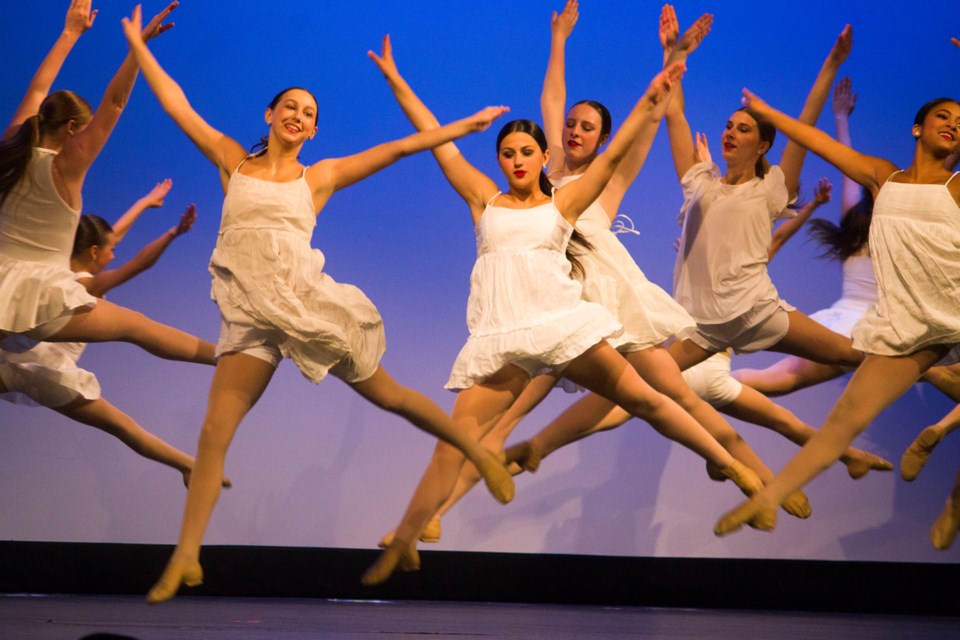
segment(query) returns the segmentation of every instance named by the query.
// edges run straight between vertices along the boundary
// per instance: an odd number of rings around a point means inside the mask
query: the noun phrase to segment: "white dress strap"
[[[499,191],[495,194],[487,201],[486,206],[492,206],[493,203],[496,198],[500,196],[502,192]]]
[[[947,180],[944,186],[948,186],[953,179],[959,174],[960,174],[960,171],[958,171],[953,173],[951,177]]]
[[[885,183],[890,181],[896,174],[904,172],[903,171],[898,169],[892,173],[888,177],[885,181]]]

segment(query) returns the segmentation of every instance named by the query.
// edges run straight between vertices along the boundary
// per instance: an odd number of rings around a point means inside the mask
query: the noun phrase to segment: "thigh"
[[[772,351],[781,352],[822,363],[834,363],[845,361],[855,366],[860,357],[852,345],[852,339],[835,332],[814,321],[800,311],[792,311],[788,313],[790,325],[787,333],[781,341],[768,349]]]
[[[640,376],[624,357],[606,342],[601,342],[571,361],[564,371],[564,376],[591,391],[621,406],[632,400],[646,400],[657,394]]]
[[[478,440],[491,430],[497,422],[521,394],[530,381],[528,373],[518,367],[508,365],[482,382],[460,391],[454,404],[452,418],[469,432],[473,438]]]
[[[691,340],[687,339],[679,341],[675,341],[667,347],[668,352],[677,364],[681,371],[700,363],[712,356],[715,352],[710,351],[700,346]]]
[[[624,355],[626,359],[646,382],[654,389],[671,397],[675,398],[685,393],[691,393],[689,386],[685,382],[678,364],[664,347],[656,346],[638,351],[630,352]]]
[[[221,356],[218,360],[210,390],[207,412],[204,427],[226,428],[231,436],[247,412],[256,404],[272,378],[275,368],[271,363],[257,357],[240,352],[233,352]]]

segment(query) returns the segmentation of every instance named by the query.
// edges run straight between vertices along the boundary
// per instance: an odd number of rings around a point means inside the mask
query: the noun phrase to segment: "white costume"
[[[565,253],[573,228],[561,215],[552,201],[532,208],[516,209],[493,205],[496,195],[487,205],[476,227],[478,257],[472,272],[467,314],[470,337],[458,356],[446,388],[464,389],[482,381],[509,364],[521,367],[531,376],[546,368],[558,369],[604,339],[619,335],[623,328],[603,306],[582,300],[582,283],[570,277],[571,267]]]
[[[878,286],[879,298],[853,330],[854,347],[867,353],[891,356],[906,355],[925,347],[936,345],[952,345],[952,350],[937,364],[949,364],[960,360],[960,227],[960,209],[946,185],[956,178],[958,171],[944,185],[898,183],[889,178],[877,193],[869,234],[870,249]]]
[[[294,181],[278,183],[242,175],[238,168],[230,178],[224,203],[219,237],[209,265],[213,280],[211,296],[218,304],[223,320],[217,354],[242,351],[276,365],[282,356],[292,358],[306,378],[319,383],[328,372],[348,382],[359,382],[373,375],[386,348],[381,317],[370,300],[355,286],[338,283],[323,271],[325,256],[309,244],[317,220],[311,190],[303,175]]]
[[[810,318],[839,334],[850,337],[854,327],[863,316],[869,307],[878,301],[877,282],[874,274],[871,256],[867,253],[848,257],[843,263],[843,281],[841,298],[828,308],[811,314]]]

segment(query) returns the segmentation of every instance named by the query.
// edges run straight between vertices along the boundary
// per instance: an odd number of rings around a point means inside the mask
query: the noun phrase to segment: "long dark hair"
[[[922,125],[924,120],[931,110],[940,105],[949,102],[960,104],[960,102],[952,98],[942,97],[941,98],[937,98],[928,102],[921,107],[916,114],[914,121],[914,125]]]
[[[37,114],[26,119],[15,134],[9,138],[0,142],[0,203],[1,205],[15,185],[23,178],[31,156],[32,150],[39,142],[42,135],[56,130],[71,121],[88,122],[92,116],[92,109],[84,99],[71,91],[61,90],[49,94],[42,102]]]
[[[100,247],[107,243],[107,235],[114,231],[111,225],[106,220],[99,216],[92,214],[83,214],[80,218],[76,233],[71,258],[77,258],[91,247],[95,246]]]
[[[318,110],[319,110],[319,102],[312,92],[300,86],[292,86],[284,89],[275,95],[268,105],[269,110],[274,110],[284,95],[288,92],[294,90],[300,90],[309,94],[313,99]],[[269,139],[269,134],[261,137],[259,141],[249,148],[250,155],[257,155],[263,153],[267,147]]]
[[[863,198],[850,208],[842,217],[839,225],[825,219],[817,218],[810,221],[809,233],[812,238],[822,245],[821,257],[843,261],[856,254],[867,244],[873,208],[873,198],[869,191],[863,190]]]
[[[776,129],[772,124],[750,108],[746,107],[742,107],[737,110],[742,111],[754,119],[757,124],[759,136],[760,140],[768,143],[768,151],[772,148],[776,135]],[[755,166],[755,172],[758,177],[764,177],[770,168],[770,164],[766,157],[766,152],[757,159]]]
[[[519,119],[508,122],[503,126],[498,134],[496,142],[497,153],[499,153],[502,140],[509,134],[517,132],[528,134],[533,138],[542,152],[547,152],[547,142],[544,132],[538,124],[530,120]],[[577,257],[594,248],[584,236],[574,228],[566,252],[566,256],[572,267],[570,276],[581,280],[585,275],[585,269]],[[544,194],[552,194],[553,186],[542,168],[538,177],[539,187]]]

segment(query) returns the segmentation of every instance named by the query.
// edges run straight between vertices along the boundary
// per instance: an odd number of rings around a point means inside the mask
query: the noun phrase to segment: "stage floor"
[[[159,606],[148,606],[139,598],[124,596],[58,596],[0,595],[0,638],[12,640],[76,640],[100,632],[146,640],[295,640],[299,639],[352,640],[403,638],[548,638],[552,640],[584,640],[606,638],[670,639],[804,640],[860,637],[875,640],[930,640],[955,637],[960,629],[960,618],[854,614],[579,606],[403,601],[333,601],[329,600],[181,597]]]

